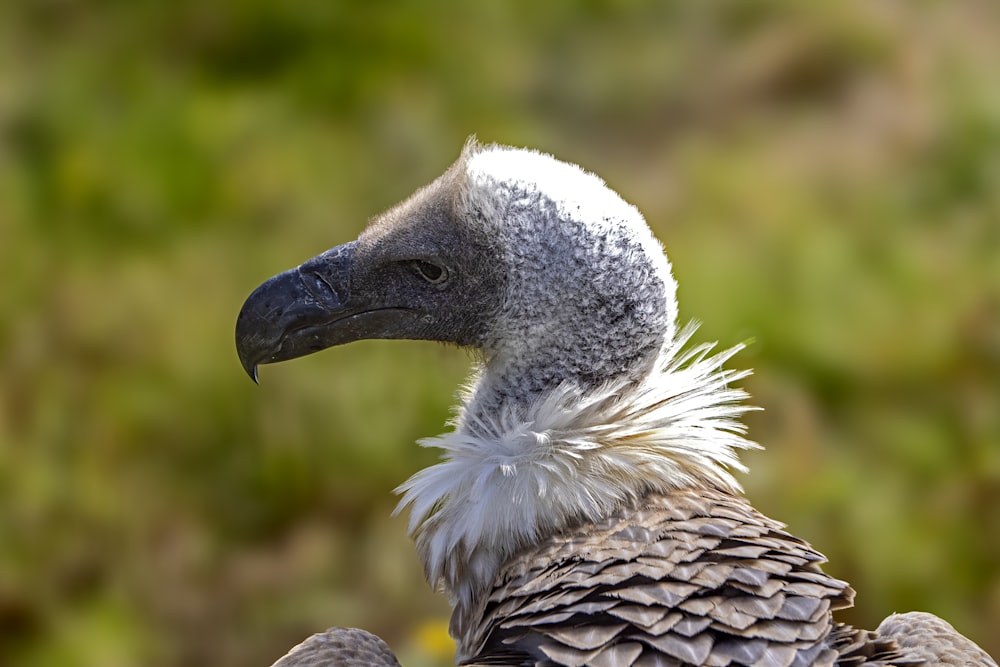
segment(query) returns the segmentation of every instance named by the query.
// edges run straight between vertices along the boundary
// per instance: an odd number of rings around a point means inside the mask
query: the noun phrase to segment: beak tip
[[[258,362],[254,357],[254,355],[246,354],[244,350],[238,342],[237,345],[237,350],[241,367],[255,384],[259,384],[258,369]]]
[[[259,385],[258,366],[256,363],[251,362],[243,363],[243,367],[245,371],[250,378],[255,384]]]

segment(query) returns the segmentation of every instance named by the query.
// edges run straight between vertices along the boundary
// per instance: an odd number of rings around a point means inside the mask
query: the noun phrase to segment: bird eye
[[[421,277],[429,283],[435,285],[443,284],[448,278],[448,272],[446,268],[433,263],[422,260],[416,260],[412,262],[412,266]]]

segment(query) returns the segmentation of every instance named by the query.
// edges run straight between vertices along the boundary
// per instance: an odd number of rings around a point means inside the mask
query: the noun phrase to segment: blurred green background
[[[335,624],[363,626],[386,637],[409,665],[450,664],[445,601],[428,590],[405,531],[405,518],[390,518],[393,487],[437,456],[412,442],[441,431],[469,360],[463,351],[417,342],[365,342],[263,370],[260,388],[246,379],[233,352],[232,329],[242,299],[264,278],[355,236],[368,218],[444,171],[468,137],[540,148],[595,171],[643,211],[670,253],[680,285],[682,319],[700,319],[702,340],[755,341],[733,364],[756,369],[745,385],[765,411],[750,415],[751,434],[768,449],[748,456],[747,492],[755,504],[831,557],[827,570],[858,588],[858,607],[840,618],[872,628],[890,611],[935,611],[1000,657],[1000,244],[1000,5],[993,0],[570,2],[250,2],[38,0],[0,3],[0,612],[0,666],[264,666],[310,632]]]

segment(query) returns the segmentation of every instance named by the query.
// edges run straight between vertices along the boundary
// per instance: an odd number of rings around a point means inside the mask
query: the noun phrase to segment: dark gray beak
[[[336,344],[330,335],[330,324],[351,314],[344,311],[348,300],[350,268],[355,244],[352,242],[332,249],[292,269],[274,276],[255,289],[245,301],[237,318],[235,338],[237,351],[243,367],[253,380],[257,382],[257,365],[300,357]]]
[[[293,359],[333,346],[367,338],[395,337],[391,334],[398,323],[399,311],[393,308],[381,308],[365,299],[351,298],[351,270],[355,252],[356,241],[334,248],[292,269],[272,277],[252,292],[243,305],[236,322],[235,338],[238,355],[245,370],[256,383],[258,365]]]

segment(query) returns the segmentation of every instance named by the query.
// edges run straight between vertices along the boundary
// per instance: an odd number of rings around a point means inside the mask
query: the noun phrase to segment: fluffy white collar
[[[745,471],[736,452],[759,446],[744,438],[745,427],[736,419],[750,408],[742,404],[747,394],[728,385],[747,376],[749,371],[724,370],[722,366],[742,345],[712,355],[713,343],[684,348],[696,327],[688,326],[675,340],[665,346],[648,374],[638,382],[611,382],[589,392],[565,383],[536,401],[526,414],[473,415],[460,408],[453,431],[420,441],[419,445],[443,449],[442,462],[417,473],[396,490],[403,495],[396,512],[410,506],[409,532],[415,540],[430,583],[450,593],[458,622],[492,582],[500,565],[516,551],[570,525],[602,519],[622,505],[652,492],[701,485],[737,492],[741,489],[729,470]],[[453,633],[461,637],[462,628],[453,626]]]

